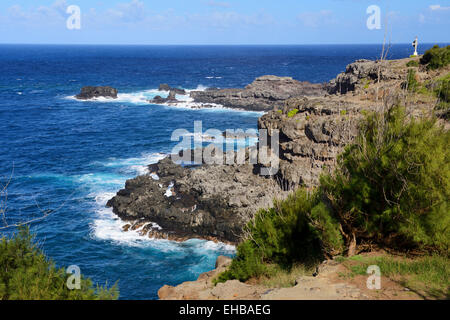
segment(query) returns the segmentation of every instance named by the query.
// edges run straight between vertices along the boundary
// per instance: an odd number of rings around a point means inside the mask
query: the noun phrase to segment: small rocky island
[[[87,100],[101,97],[117,99],[118,94],[118,90],[114,88],[107,86],[87,86],[82,88],[80,94],[76,95],[76,98],[80,100]]]

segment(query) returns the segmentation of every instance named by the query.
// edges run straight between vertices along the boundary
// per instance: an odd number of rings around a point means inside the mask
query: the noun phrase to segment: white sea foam
[[[186,250],[194,250],[199,253],[213,253],[218,251],[233,254],[235,250],[234,246],[202,240],[193,239],[182,243],[158,239],[152,239],[146,236],[141,236],[138,232],[149,223],[136,230],[123,231],[123,227],[128,223],[123,221],[114,214],[111,208],[106,208],[106,202],[117,194],[113,191],[123,186],[127,176],[111,173],[97,173],[95,174],[87,174],[77,177],[78,181],[87,185],[92,191],[89,196],[93,199],[93,206],[96,216],[91,224],[92,236],[97,239],[106,241],[110,241],[119,245],[142,247],[149,247],[162,252],[173,252],[181,254],[186,254]],[[146,167],[150,164],[155,163],[166,156],[161,153],[154,153],[150,154],[145,154],[140,157],[124,159],[110,159],[102,164],[107,167],[115,168],[122,172],[133,172],[137,173],[142,172],[139,166]],[[166,192],[172,195],[173,183],[171,183]],[[161,230],[162,228],[155,223],[152,223],[152,228]],[[157,178],[156,174],[153,178]]]
[[[117,99],[102,97],[94,98],[86,100],[80,100],[83,101],[102,103],[120,103],[138,105],[157,105],[172,108],[196,110],[235,112],[258,114],[264,115],[264,112],[250,111],[242,109],[231,108],[227,108],[219,104],[194,102],[194,99],[189,96],[192,91],[204,91],[208,88],[200,84],[196,89],[185,89],[186,93],[185,95],[176,95],[178,102],[174,103],[170,103],[154,104],[149,102],[157,96],[160,96],[164,98],[168,97],[169,93],[168,91],[160,91],[157,89],[144,90],[130,93],[119,93]],[[64,99],[80,101],[74,96],[68,96]]]
[[[166,154],[160,153],[152,153],[148,154],[144,154],[140,157],[122,159],[110,158],[107,162],[101,163],[103,166],[111,168],[117,168],[120,172],[128,174],[138,175],[142,175],[149,174],[148,165],[151,164],[156,163],[160,160],[167,156]]]
[[[173,187],[174,187],[174,183],[172,181],[166,190],[165,194],[164,195],[169,198],[170,197],[174,196]]]
[[[158,180],[156,181],[160,180],[160,179],[158,175],[154,173],[150,173],[150,177],[151,176],[153,180]]]
[[[99,208],[96,211],[97,217],[92,224],[92,233],[95,238],[106,241],[110,241],[119,245],[138,247],[149,247],[162,252],[173,252],[182,254],[189,250],[194,250],[199,254],[206,254],[219,251],[231,254],[235,254],[235,247],[231,245],[196,239],[192,239],[181,243],[159,239],[152,239],[145,236],[141,236],[139,232],[145,225],[138,229],[125,232],[122,228],[128,223],[121,220],[114,214],[110,208],[105,208],[104,205],[109,198],[114,196],[114,193],[104,193],[99,195],[95,198]],[[151,226],[156,229],[163,229],[155,223]]]

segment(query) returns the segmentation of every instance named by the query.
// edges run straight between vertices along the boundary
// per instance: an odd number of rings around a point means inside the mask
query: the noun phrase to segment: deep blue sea
[[[49,209],[54,211],[48,218],[32,225],[32,229],[45,253],[59,266],[79,265],[83,274],[100,284],[112,284],[119,280],[120,299],[156,299],[158,289],[165,284],[174,285],[197,278],[200,273],[211,270],[219,254],[233,255],[233,247],[196,240],[180,243],[140,238],[134,234],[121,232],[122,223],[105,206],[106,201],[124,186],[125,180],[144,173],[147,165],[156,161],[178,143],[170,140],[173,130],[181,128],[193,131],[194,121],[202,120],[204,129],[213,128],[221,130],[257,128],[258,113],[233,111],[224,109],[190,109],[189,101],[176,107],[150,105],[145,100],[156,95],[160,82],[188,89],[202,89],[208,87],[243,87],[259,76],[270,74],[315,82],[325,82],[336,76],[348,63],[361,58],[375,59],[380,53],[381,45],[267,46],[96,46],[0,45],[0,175],[4,184],[13,169],[13,177],[8,189],[8,222],[28,220],[40,216]],[[76,101],[73,97],[85,85],[108,85],[118,88],[120,93],[117,100]],[[411,45],[393,45],[388,58],[403,58],[412,54]],[[432,45],[425,45],[420,48],[422,53]]]

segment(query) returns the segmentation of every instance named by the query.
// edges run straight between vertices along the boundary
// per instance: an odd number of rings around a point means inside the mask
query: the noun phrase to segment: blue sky
[[[386,28],[393,43],[410,43],[417,34],[421,42],[450,42],[450,1],[432,0],[385,1],[377,0],[328,0],[318,1],[286,0],[101,0],[0,0],[0,43],[110,44],[297,44],[338,43],[382,43]],[[378,5],[381,9],[382,30],[369,30],[366,25],[367,17],[366,10],[369,5]],[[81,30],[67,30],[66,21],[69,16],[66,12],[68,5],[78,5],[81,10]]]

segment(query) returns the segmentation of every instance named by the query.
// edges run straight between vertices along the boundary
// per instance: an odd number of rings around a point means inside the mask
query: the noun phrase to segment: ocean
[[[186,96],[183,102],[175,107],[149,104],[147,100],[160,94],[156,89],[162,83],[191,90],[203,90],[208,87],[228,88],[243,87],[262,75],[290,76],[298,80],[320,83],[328,81],[344,70],[346,65],[360,58],[374,59],[380,55],[381,45],[254,46],[68,46],[46,45],[0,45],[0,176],[3,184],[12,173],[12,179],[8,189],[8,204],[7,217],[9,223],[34,219],[51,212],[47,218],[30,225],[40,247],[59,266],[78,265],[83,274],[97,283],[110,285],[118,281],[121,299],[157,299],[157,290],[165,284],[175,285],[196,279],[201,273],[213,269],[217,255],[234,255],[234,248],[228,245],[198,240],[179,243],[143,238],[134,233],[122,232],[123,223],[104,205],[124,184],[127,179],[146,173],[146,165],[156,162],[170,152],[178,142],[170,140],[174,129],[193,131],[194,121],[202,121],[203,129],[256,129],[260,113],[230,110],[222,108],[196,109]],[[77,101],[74,97],[84,85],[108,85],[119,89],[118,100],[99,99],[92,101]],[[390,49],[388,59],[408,57],[412,52],[411,44],[395,45]],[[421,45],[421,53],[433,45]],[[8,235],[15,230],[6,230],[0,234]]]

